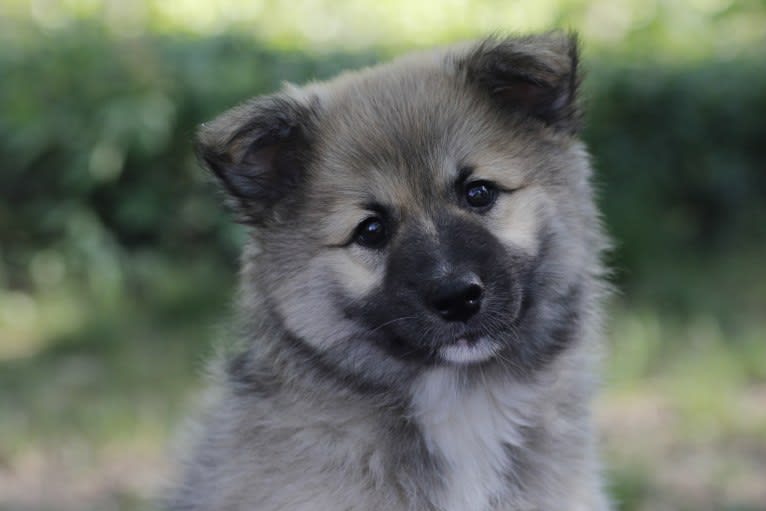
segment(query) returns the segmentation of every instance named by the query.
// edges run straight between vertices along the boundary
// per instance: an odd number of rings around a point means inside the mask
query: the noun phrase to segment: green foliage
[[[766,125],[761,116],[766,110],[766,60],[754,61],[710,62],[694,66],[662,67],[608,63],[609,67],[596,67],[589,82],[590,112],[586,137],[592,148],[602,187],[602,200],[606,218],[618,242],[618,264],[629,276],[640,270],[651,270],[659,260],[699,259],[698,254],[736,253],[749,246],[761,246],[766,216],[766,174],[764,164],[766,160]]]

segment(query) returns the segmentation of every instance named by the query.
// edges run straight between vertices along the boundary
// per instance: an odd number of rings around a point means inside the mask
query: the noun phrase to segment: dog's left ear
[[[488,93],[498,106],[513,113],[535,118],[557,129],[576,134],[580,128],[581,113],[578,106],[577,95],[580,79],[578,68],[579,53],[577,35],[554,32],[549,34],[507,39],[489,38],[474,46],[462,59],[458,59],[458,69],[462,69],[468,82]]]

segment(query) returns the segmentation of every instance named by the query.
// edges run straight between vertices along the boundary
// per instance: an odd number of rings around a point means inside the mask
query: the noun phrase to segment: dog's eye
[[[485,210],[489,209],[495,201],[497,196],[497,189],[493,184],[485,181],[476,181],[471,183],[466,183],[464,190],[465,190],[464,194],[466,202],[469,206],[476,209]]]
[[[359,224],[356,229],[354,237],[354,241],[360,245],[369,248],[381,248],[387,240],[387,234],[385,225],[381,219],[377,217],[370,217]]]

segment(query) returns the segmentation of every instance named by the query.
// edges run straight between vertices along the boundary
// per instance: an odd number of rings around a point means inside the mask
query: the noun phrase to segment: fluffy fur
[[[605,288],[600,255],[606,244],[593,201],[588,156],[579,136],[577,44],[573,37],[555,33],[521,38],[492,39],[402,58],[393,62],[248,101],[199,129],[200,159],[218,178],[241,222],[251,227],[252,239],[244,251],[237,331],[243,347],[222,362],[214,395],[180,481],[167,504],[171,510],[346,510],[435,511],[608,510],[602,488],[589,413],[598,350],[601,302]],[[382,229],[376,238],[364,237],[370,220]]]

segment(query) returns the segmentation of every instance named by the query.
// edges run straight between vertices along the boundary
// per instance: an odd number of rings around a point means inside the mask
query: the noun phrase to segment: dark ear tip
[[[566,32],[568,47],[568,54],[570,58],[575,66],[579,60],[581,49],[582,41],[579,33],[573,30],[570,30]]]

